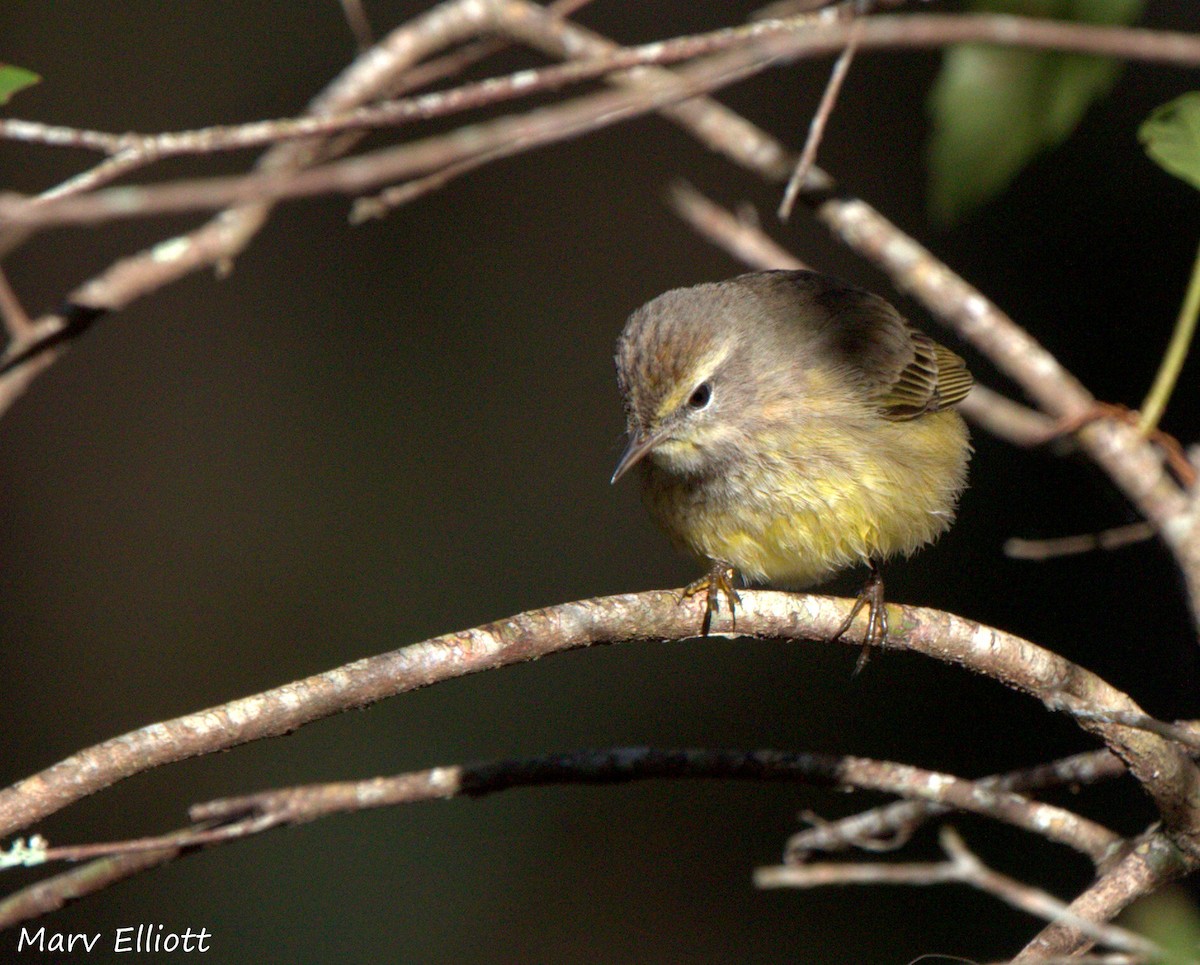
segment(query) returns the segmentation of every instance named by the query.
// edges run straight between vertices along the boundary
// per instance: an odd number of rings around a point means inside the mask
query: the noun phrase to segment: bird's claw
[[[731,627],[736,629],[736,607],[741,604],[741,599],[734,586],[735,569],[727,564],[721,563],[714,563],[708,574],[692,582],[683,590],[682,599],[690,599],[704,592],[706,600],[704,617],[701,628],[701,637],[707,637],[710,632],[713,614],[720,609],[719,595],[724,594],[729,607]]]

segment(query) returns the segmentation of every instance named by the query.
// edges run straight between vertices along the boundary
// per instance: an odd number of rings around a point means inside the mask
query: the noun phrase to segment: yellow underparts
[[[897,554],[907,554],[938,537],[952,523],[958,496],[964,486],[968,451],[965,425],[955,412],[946,411],[903,422],[878,422],[863,430],[825,430],[787,448],[776,438],[763,438],[747,451],[759,452],[717,478],[699,483],[649,467],[644,477],[646,502],[676,543],[700,557],[730,563],[752,581],[792,587],[810,585],[844,568]],[[784,454],[778,457],[763,457],[761,453]]]

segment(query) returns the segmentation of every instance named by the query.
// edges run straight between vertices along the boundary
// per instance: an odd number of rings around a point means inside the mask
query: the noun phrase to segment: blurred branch
[[[675,212],[699,234],[753,268],[764,270],[791,270],[807,268],[805,264],[763,232],[752,212],[737,216],[709,199],[684,180],[678,180],[672,184],[668,194],[668,199]]]
[[[751,267],[762,270],[806,268],[805,264],[769,237],[753,218],[736,215],[711,200],[684,180],[673,183],[668,198],[676,213],[699,234]],[[999,437],[1021,446],[1043,445],[1056,434],[1056,421],[977,383],[960,406],[963,413],[974,422]]]
[[[0,267],[0,320],[10,340],[15,340],[27,338],[31,335],[33,326],[28,316],[12,288],[5,273]]]
[[[130,165],[170,156],[261,146],[286,140],[401,123],[523,96],[637,66],[674,63],[737,48],[755,49],[756,72],[774,63],[841,52],[852,45],[862,48],[919,48],[973,42],[1090,53],[1200,67],[1200,36],[996,15],[887,15],[857,18],[849,22],[804,16],[760,22],[631,48],[613,46],[582,61],[491,80],[409,102],[364,109],[343,118],[323,103],[318,118],[273,120],[156,135],[116,134],[40,124],[16,119],[0,120],[0,136],[37,143],[88,148],[126,156]],[[125,191],[123,204],[101,192],[84,199],[58,196],[44,204],[9,194],[0,205],[0,218],[11,224],[33,226],[112,219],[217,207],[240,202],[334,191],[363,190],[387,180],[390,166],[380,163],[377,175],[333,176],[286,190],[264,177],[208,179]],[[518,39],[536,18],[567,23],[541,7],[518,0],[460,0],[442,5],[393,34],[371,51],[385,51],[394,57],[403,46],[396,38],[433,49],[463,40],[462,23],[471,23],[476,34],[490,28]],[[710,88],[730,83],[738,77],[711,80]],[[373,62],[359,73],[379,69]],[[370,99],[358,95],[355,104]],[[359,63],[377,59],[364,56]]]
[[[1093,533],[1046,539],[1027,539],[1015,537],[1006,540],[1003,549],[1005,554],[1011,558],[1040,561],[1101,550],[1110,550],[1152,539],[1156,534],[1153,526],[1145,522],[1138,522]]]
[[[1164,952],[1153,942],[1125,929],[1084,918],[1072,911],[1067,904],[1045,892],[990,869],[971,852],[953,828],[942,828],[940,843],[947,856],[945,862],[909,864],[877,863],[866,864],[828,863],[813,865],[788,865],[758,869],[754,882],[761,888],[793,887],[806,888],[863,884],[898,884],[922,886],[950,883],[965,884],[983,891],[1014,907],[1051,922],[1068,925],[1086,937],[1112,948],[1153,958],[1161,958]]]
[[[344,16],[360,51],[368,49],[374,44],[374,38],[369,19],[362,4],[362,0],[340,0]]]
[[[790,218],[799,189],[806,182],[810,171],[815,163],[817,152],[824,135],[824,131],[848,73],[861,39],[864,20],[858,16],[854,21],[845,47],[838,56],[813,118],[805,141],[794,169],[786,184],[782,199],[776,213],[783,222]],[[850,15],[855,16],[852,9]]]

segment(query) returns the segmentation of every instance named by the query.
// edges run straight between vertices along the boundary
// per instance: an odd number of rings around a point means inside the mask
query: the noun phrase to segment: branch
[[[809,818],[813,826],[792,836],[785,849],[784,861],[789,864],[801,864],[808,861],[814,851],[832,852],[855,848],[872,851],[893,850],[904,845],[921,825],[930,819],[947,813],[952,809],[942,804],[921,800],[904,800],[832,821]],[[981,790],[1029,791],[1068,785],[1092,784],[1126,774],[1125,764],[1107,749],[1083,753],[1032,768],[978,779],[972,782]]]
[[[1157,959],[1162,958],[1164,952],[1155,943],[1128,930],[1082,917],[1054,896],[988,868],[968,849],[953,829],[943,828],[940,840],[949,860],[936,864],[843,864],[837,863],[803,866],[784,866],[759,869],[755,875],[755,884],[762,888],[790,887],[805,888],[857,884],[901,884],[923,886],[948,883],[958,883],[970,885],[1030,914],[1075,930],[1090,939],[1119,950]]]
[[[440,767],[383,778],[278,789],[196,805],[189,812],[196,825],[164,835],[117,842],[45,848],[41,861],[77,861],[106,856],[83,881],[73,872],[47,879],[0,902],[0,930],[30,919],[80,895],[84,886],[93,891],[199,848],[243,839],[280,826],[301,824],[334,814],[461,796],[477,797],[513,788],[565,784],[610,784],[652,779],[736,779],[762,781],[800,781],[817,786],[848,787],[901,795],[993,818],[1077,849],[1099,864],[1122,842],[1113,832],[1067,811],[984,787],[980,783],[895,763],[851,757],[770,751],[625,748],[583,751],[482,764]],[[151,860],[112,864],[111,857],[147,854]]]
[[[761,228],[753,211],[736,215],[712,201],[683,179],[671,184],[667,199],[678,216],[692,227],[696,232],[750,267],[761,270],[792,270],[809,267],[768,236]]]
[[[1153,892],[1193,870],[1195,865],[1173,845],[1165,835],[1156,832],[1144,835],[1121,861],[1106,870],[1091,887],[1067,906],[1073,915],[1088,921],[1108,921],[1138,898]],[[1045,958],[1064,957],[1084,951],[1090,946],[1090,935],[1075,924],[1064,921],[1053,923],[1032,940],[1012,962],[1017,963],[1041,963]]]
[[[810,16],[771,20],[624,49],[616,47],[587,56],[591,62],[523,73],[517,83],[503,79],[470,86],[450,96],[431,95],[432,114],[419,104],[388,105],[338,118],[329,97],[316,101],[313,112],[327,116],[320,120],[278,120],[157,135],[121,135],[46,126],[14,119],[0,124],[0,136],[139,155],[150,158],[233,149],[347,130],[382,126],[494,102],[531,93],[641,65],[670,63],[738,48],[754,48],[758,71],[771,64],[842,52],[850,43],[860,48],[929,48],[971,42],[1088,53],[1200,67],[1200,36],[1186,34],[995,15],[889,15],[856,19],[850,22],[817,22]],[[361,191],[387,178],[385,164],[374,178],[357,173],[355,189],[346,186],[350,176],[331,177],[326,186],[303,184],[284,191],[256,177],[201,180],[139,190],[121,189],[126,203],[118,205],[116,194],[100,192],[87,198],[59,198],[32,207],[24,197],[8,195],[0,206],[0,219],[19,225],[49,225],[218,207],[245,201],[333,191]],[[403,30],[403,42],[435,47],[463,39],[462,24],[477,32],[488,27],[518,36],[535,17],[567,24],[534,4],[460,1],[441,5]],[[396,32],[379,47],[397,53]],[[367,100],[356,90],[353,101]]]
[[[74,901],[105,889],[115,883],[171,861],[182,853],[180,848],[172,847],[159,850],[124,854],[91,862],[84,866],[51,877],[16,892],[0,901],[0,929],[53,912]]]
[[[631,640],[675,640],[694,636],[703,618],[703,602],[680,599],[677,592],[661,591],[579,601],[533,611],[368,658],[250,697],[147,727],[98,744],[0,792],[0,834],[9,834],[119,780],[160,765],[224,749],[256,739],[282,735],[312,721],[440,681],[590,645]],[[888,648],[914,651],[967,667],[1034,696],[1051,708],[1143,714],[1137,704],[1090,672],[1019,637],[942,612],[922,608],[890,606]],[[1196,772],[1183,750],[1157,734],[1087,715],[1077,718],[1082,727],[1100,735],[1153,797],[1168,826],[1194,856]],[[850,602],[826,597],[746,590],[742,595],[736,635],[789,640],[826,640],[833,636],[848,613]]]
[[[303,823],[328,814],[459,795],[477,796],[514,787],[569,783],[608,783],[657,778],[707,778],[804,781],[817,786],[850,787],[919,799],[1007,823],[1080,851],[1099,865],[1122,840],[1114,832],[1066,810],[1030,800],[1020,795],[981,787],[975,782],[898,763],[853,757],[771,751],[668,750],[634,747],[435,769],[388,778],[276,790],[200,805],[191,810],[193,820],[235,820],[250,816],[281,824]]]
[[[72,335],[71,312],[101,313],[120,309],[137,299],[208,265],[228,266],[267,221],[272,207],[260,198],[225,210],[194,231],[167,239],[144,251],[122,259],[66,296],[66,311],[50,314],[33,323],[31,338],[10,342],[1,361],[8,370],[0,374],[0,414],[7,410],[31,382],[55,360],[62,350],[61,338]],[[489,24],[490,6],[467,0],[457,0],[436,7],[399,28],[348,67],[309,105],[308,113],[315,115],[336,114],[387,94],[408,69],[440,46],[471,38]],[[352,134],[331,144],[320,138],[277,145],[258,159],[259,171],[282,172],[298,170],[354,147]],[[16,359],[25,359],[19,366],[12,365]]]
[[[1004,543],[1003,552],[1010,558],[1042,562],[1051,559],[1097,551],[1107,551],[1155,538],[1156,533],[1153,527],[1145,522],[1137,522],[1092,533],[1045,539],[1010,538]]]
[[[706,197],[686,182],[678,181],[670,188],[669,201],[678,215],[702,236],[751,267],[763,270],[805,268],[805,264],[771,239],[751,217],[735,215]],[[959,408],[973,422],[995,435],[1022,447],[1042,445],[1056,435],[1057,421],[976,383]]]

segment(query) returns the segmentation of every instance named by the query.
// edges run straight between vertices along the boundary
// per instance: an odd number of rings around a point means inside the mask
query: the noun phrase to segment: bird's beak
[[[611,480],[614,484],[665,438],[665,432],[661,431],[649,435],[643,434],[634,435],[630,440],[625,450],[619,460]]]

